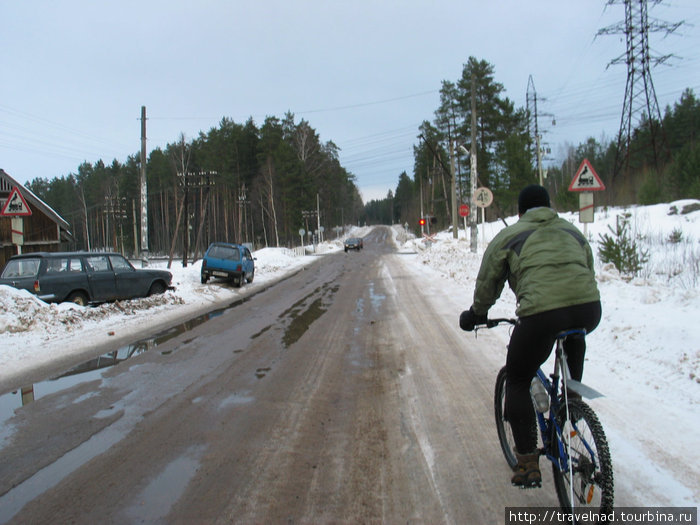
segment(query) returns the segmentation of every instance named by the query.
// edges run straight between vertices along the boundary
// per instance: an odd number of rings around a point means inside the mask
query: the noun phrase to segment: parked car
[[[248,283],[253,282],[255,269],[254,262],[254,258],[249,250],[246,246],[232,243],[215,242],[210,244],[203,258],[201,270],[201,280],[202,284],[206,284],[211,276],[233,281],[234,285],[238,287],[242,285],[244,280]]]
[[[16,255],[9,259],[0,275],[0,284],[8,285],[34,293],[41,299],[48,302],[73,302],[80,305],[141,297],[162,293],[171,287],[172,275],[168,270],[152,269],[137,269],[121,255],[116,253],[72,252],[41,252]]]
[[[348,250],[353,249],[359,251],[363,248],[363,242],[361,238],[347,238],[344,243],[344,249],[346,253]]]

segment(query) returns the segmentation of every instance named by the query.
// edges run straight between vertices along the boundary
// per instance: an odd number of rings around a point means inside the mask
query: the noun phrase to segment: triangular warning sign
[[[31,216],[32,213],[27,204],[26,201],[17,187],[14,187],[0,212],[0,216]]]
[[[568,189],[570,191],[586,192],[593,191],[600,191],[605,190],[605,186],[600,178],[597,174],[588,160],[584,159],[574,177]]]

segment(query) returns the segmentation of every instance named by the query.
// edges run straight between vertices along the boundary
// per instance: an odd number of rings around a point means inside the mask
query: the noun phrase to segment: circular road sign
[[[467,217],[469,214],[470,209],[468,205],[466,204],[461,204],[459,207],[459,215],[462,217]]]
[[[489,206],[493,201],[493,195],[489,188],[481,187],[476,190],[474,197],[474,200],[477,207],[485,208]]]

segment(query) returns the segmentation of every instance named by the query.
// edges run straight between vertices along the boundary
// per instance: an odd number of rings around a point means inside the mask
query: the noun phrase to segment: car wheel
[[[243,281],[243,277],[242,275],[238,275],[233,278],[233,283],[235,287],[239,287],[241,286]]]
[[[252,283],[254,278],[254,270],[248,277],[247,275],[246,282],[248,283]]]
[[[74,303],[80,306],[88,306],[88,299],[86,295],[82,292],[73,292],[67,297],[66,301]]]
[[[163,282],[159,281],[155,281],[151,286],[148,294],[149,296],[157,294],[161,294],[165,292],[166,288]]]
[[[203,274],[201,276],[201,282],[202,284],[206,284],[208,281],[209,277],[207,275]]]

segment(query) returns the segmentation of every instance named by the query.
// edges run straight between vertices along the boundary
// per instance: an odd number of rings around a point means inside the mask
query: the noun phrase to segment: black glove
[[[485,324],[487,320],[487,315],[479,315],[475,314],[472,307],[467,311],[463,311],[460,316],[459,322],[460,328],[466,331],[473,331],[476,325]]]

